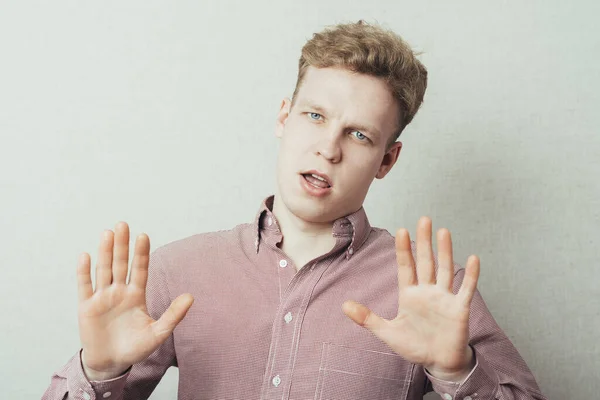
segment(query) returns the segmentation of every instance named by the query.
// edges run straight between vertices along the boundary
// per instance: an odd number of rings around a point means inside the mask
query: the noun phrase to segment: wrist
[[[124,374],[131,367],[117,367],[112,369],[100,371],[94,369],[87,366],[84,359],[84,353],[82,349],[81,354],[81,364],[84,374],[89,381],[103,381],[113,379],[118,377]]]
[[[114,379],[121,376],[126,372],[128,368],[117,371],[119,372],[111,371],[96,371],[87,367],[83,364],[83,370],[86,377],[89,381],[104,381]]]
[[[438,379],[451,382],[458,382],[462,383],[468,376],[476,365],[476,361],[474,351],[469,344],[465,351],[465,361],[461,363],[462,367],[450,370],[444,368],[440,368],[435,366],[424,366],[428,373]]]

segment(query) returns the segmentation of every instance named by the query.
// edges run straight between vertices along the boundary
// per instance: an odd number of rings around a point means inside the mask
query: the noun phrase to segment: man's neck
[[[333,222],[329,223],[316,223],[308,222],[296,216],[288,210],[282,202],[280,196],[275,195],[273,207],[273,213],[277,219],[283,238],[280,248],[291,258],[298,270],[311,260],[330,251],[335,244],[335,239],[332,234],[332,230]]]

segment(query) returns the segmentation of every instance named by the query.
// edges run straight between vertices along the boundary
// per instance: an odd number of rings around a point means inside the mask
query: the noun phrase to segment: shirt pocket
[[[314,400],[351,399],[360,399],[381,400],[386,399],[405,400],[411,380],[414,365],[408,362],[398,354],[362,349],[330,343],[322,343],[322,351],[316,390]]]

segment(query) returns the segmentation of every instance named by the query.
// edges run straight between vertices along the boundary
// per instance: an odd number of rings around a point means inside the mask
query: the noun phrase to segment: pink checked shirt
[[[134,366],[122,376],[109,381],[89,382],[83,373],[79,352],[61,369],[54,374],[43,399],[147,399],[168,368],[174,366],[179,368],[178,399],[381,399],[414,400],[433,390],[446,400],[506,400],[545,399],[525,362],[490,314],[479,292],[473,297],[470,319],[470,344],[475,353],[476,365],[463,383],[441,381],[431,376],[422,366],[413,364],[396,354],[367,330],[357,325],[342,313],[341,305],[345,300],[352,299],[364,304],[384,318],[391,319],[396,316],[398,305],[398,287],[394,237],[385,230],[371,227],[363,208],[334,222],[333,235],[337,242],[331,251],[311,261],[297,272],[294,264],[277,245],[283,237],[272,211],[273,195],[263,202],[254,222],[239,225],[230,230],[195,235],[158,248],[151,255],[147,293],[148,311],[157,320],[177,295],[188,292],[194,296],[195,303],[167,341],[146,360]],[[465,270],[455,265],[454,293],[458,292]]]

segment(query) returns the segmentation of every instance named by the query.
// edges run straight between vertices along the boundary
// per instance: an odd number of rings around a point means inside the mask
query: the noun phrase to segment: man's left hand
[[[453,260],[451,236],[447,229],[437,230],[438,256],[438,270],[436,278],[432,246],[432,223],[429,217],[421,217],[417,225],[417,260],[416,267],[412,254],[410,238],[407,230],[402,228],[397,231],[395,240],[398,269],[399,300],[398,315],[392,320],[387,320],[380,317],[363,305],[350,300],[343,303],[343,312],[356,323],[368,329],[395,352],[411,363],[423,365],[434,377],[451,381],[463,380],[473,367],[475,363],[473,351],[469,345],[469,309],[478,282],[480,266],[479,258],[474,255],[468,258],[463,281],[457,295],[453,293],[454,264]]]

